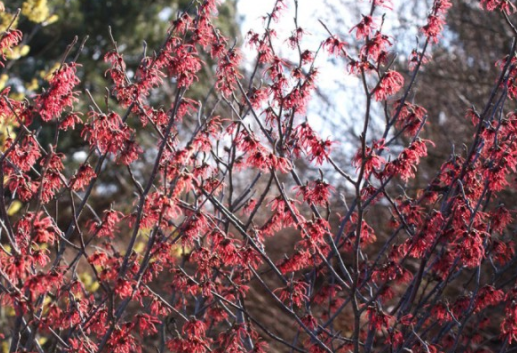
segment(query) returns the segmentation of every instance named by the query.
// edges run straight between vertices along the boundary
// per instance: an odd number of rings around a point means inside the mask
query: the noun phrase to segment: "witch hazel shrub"
[[[275,23],[300,4],[277,0],[259,32],[250,31],[245,39],[255,55],[253,70],[243,72],[239,48],[216,28],[217,1],[195,1],[171,23],[160,48],[145,48],[139,65],[129,68],[115,41],[106,56],[108,86],[105,100],[77,88],[81,78],[80,47],[74,41],[39,93],[16,100],[9,84],[0,93],[0,122],[10,128],[2,143],[0,158],[0,336],[4,352],[189,352],[510,352],[517,338],[517,318],[513,205],[502,203],[502,197],[514,188],[517,159],[517,114],[508,107],[514,97],[517,68],[514,43],[501,61],[491,94],[464,114],[474,126],[470,144],[439,163],[437,170],[425,172],[425,187],[412,187],[433,142],[426,138],[427,110],[412,99],[421,69],[430,59],[433,46],[439,45],[451,1],[437,0],[430,5],[427,21],[420,29],[418,47],[408,49],[406,67],[396,66],[392,49],[395,39],[384,31],[384,14],[393,10],[389,1],[364,1],[368,12],[350,27],[349,38],[341,38],[329,27],[317,50],[306,49],[304,40],[319,23],[295,24],[292,33],[277,33]],[[345,63],[343,69],[360,80],[365,104],[357,113],[361,132],[351,160],[333,160],[333,153],[348,137],[345,133],[324,139],[306,119],[308,103],[318,90],[318,69],[315,62],[318,57],[337,57]],[[6,54],[22,43],[25,35],[11,25],[0,37],[1,63],[8,70]],[[484,10],[497,12],[512,30],[513,3],[502,1],[480,1]],[[74,149],[61,147],[68,135],[85,151],[82,160],[73,159]],[[123,198],[108,192],[115,172],[124,188]],[[168,102],[156,102],[155,95],[165,85],[172,88]],[[298,59],[280,57],[279,42],[287,43]],[[380,134],[371,129],[373,118],[381,112],[385,122]]]

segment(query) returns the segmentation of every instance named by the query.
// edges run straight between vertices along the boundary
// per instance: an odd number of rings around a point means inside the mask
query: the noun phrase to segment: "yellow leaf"
[[[52,79],[53,76],[55,71],[59,69],[60,65],[60,63],[55,63],[52,68],[51,68],[47,71],[40,71],[40,77],[48,81],[48,80]]]
[[[39,87],[38,80],[35,78],[33,78],[31,82],[26,84],[26,89],[30,91],[36,91]]]
[[[13,20],[15,15],[0,11],[0,32],[5,32]],[[11,29],[17,28],[16,27],[18,23],[18,18],[16,18],[16,19],[12,25],[11,24]]]
[[[150,234],[151,228],[141,228],[140,227],[138,236],[143,236],[148,237]]]
[[[42,337],[38,339],[38,342],[40,345],[44,345],[47,341],[48,339],[44,337]]]
[[[90,285],[93,281],[93,279],[89,273],[85,272],[84,272],[79,275],[79,277],[80,281],[86,286]]]
[[[96,291],[99,289],[100,285],[90,274],[85,272],[86,273],[80,273],[79,278],[84,285],[87,291],[91,293]]]
[[[5,74],[0,75],[0,90],[3,90],[5,87],[8,81],[9,77],[8,75],[4,73]]]
[[[51,16],[41,24],[44,26],[46,26],[54,23],[58,21],[59,20],[59,16],[55,14]]]
[[[49,16],[50,11],[46,0],[26,0],[22,5],[22,14],[27,17],[31,21],[37,23],[41,23],[45,21]]]
[[[25,97],[26,96],[22,93],[14,93],[12,94],[11,94],[10,98],[11,98],[18,101],[22,101]]]
[[[134,248],[134,251],[139,254],[140,254],[144,251],[146,246],[145,243],[141,242],[139,242],[139,244],[138,242]]]
[[[177,245],[173,247],[172,248],[172,255],[178,258],[186,255],[190,254],[192,250],[191,248],[178,245]]]
[[[15,47],[10,50],[4,50],[4,53],[7,59],[12,60],[16,60],[28,54],[31,48],[27,45],[22,45],[24,46],[19,46]]]
[[[9,216],[13,216],[15,214],[21,209],[22,205],[22,204],[20,201],[16,200],[12,202],[7,212]]]
[[[29,53],[30,49],[31,48],[27,45],[24,45],[21,49],[20,54],[21,56],[25,56]]]
[[[94,281],[87,289],[90,293],[96,292],[99,289],[100,285],[98,281]]]

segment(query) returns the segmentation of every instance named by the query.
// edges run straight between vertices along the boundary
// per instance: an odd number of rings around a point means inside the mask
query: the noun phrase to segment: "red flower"
[[[304,31],[302,28],[298,27],[292,34],[288,39],[289,43],[289,46],[293,49],[297,48],[297,47],[301,40],[305,32]]]
[[[305,282],[301,281],[292,281],[287,287],[281,288],[276,289],[274,292],[280,291],[279,299],[286,303],[290,306],[294,304],[295,306],[300,307],[310,298],[306,295],[310,286]]]
[[[8,185],[9,189],[13,194],[18,195],[21,201],[28,201],[37,193],[39,186],[39,182],[33,181],[31,178],[24,174],[19,175],[11,175],[9,179],[9,183]]]
[[[309,64],[313,62],[314,60],[314,55],[311,51],[307,50],[305,50],[305,51],[301,53],[301,56],[302,64]]]
[[[497,232],[502,233],[505,228],[512,222],[512,216],[510,212],[507,208],[502,205],[499,205],[493,213],[492,211],[491,221],[492,225],[492,229],[496,231]]]
[[[376,62],[380,60],[379,59],[386,51],[388,47],[392,45],[390,41],[388,36],[383,34],[379,31],[377,31],[374,36],[365,44],[361,50],[361,54],[364,56],[369,57]]]
[[[197,338],[201,339],[205,337],[205,333],[207,328],[205,323],[202,321],[194,318],[189,321],[183,326],[183,333],[187,335],[188,338]]]
[[[96,175],[92,167],[88,164],[85,164],[80,167],[75,176],[70,179],[70,185],[74,191],[80,191],[84,189]]]
[[[499,305],[504,299],[504,292],[499,289],[499,290],[494,287],[490,285],[487,285],[479,290],[475,303],[475,308],[474,312],[478,312],[484,309],[489,306]]]
[[[363,161],[363,153],[362,148],[359,148],[354,157],[352,161],[352,165],[359,171],[362,167],[365,179],[373,172],[380,171],[381,167],[385,164],[385,158],[378,156],[376,152],[386,149],[384,145],[384,139],[377,141],[373,141],[372,147],[366,146],[364,154],[365,154],[365,161]]]
[[[432,42],[437,43],[439,34],[441,33],[445,24],[445,20],[442,16],[434,15],[433,14],[428,16],[428,21],[426,25],[422,28],[423,33],[429,38]]]
[[[392,0],[373,0],[373,4],[376,6],[379,6],[384,7],[391,10],[393,9],[393,5]]]
[[[122,151],[126,148],[126,144],[131,141],[132,130],[125,124],[117,113],[112,112],[107,115],[105,114],[100,114],[94,111],[89,111],[89,121],[82,130],[81,134],[89,143],[92,148],[97,147],[101,153],[110,153],[115,154]]]
[[[134,336],[130,334],[132,328],[132,324],[125,324],[119,329],[115,329],[110,338],[107,344],[110,348],[109,351],[115,353],[142,353],[142,346],[138,342]]]
[[[6,58],[5,53],[8,52],[12,52],[12,48],[16,46],[22,39],[23,35],[21,31],[12,29],[8,31],[3,33],[2,37],[0,39],[0,56],[4,61]],[[1,62],[0,61],[0,66],[4,66],[5,65]]]
[[[392,70],[390,70],[384,74],[377,86],[373,91],[375,99],[378,101],[385,100],[389,96],[394,94],[400,90],[403,86],[404,80],[401,74]]]
[[[167,55],[168,61],[167,66],[170,75],[176,78],[177,80],[178,87],[183,87],[188,88],[193,82],[198,80],[196,74],[202,69],[202,61],[199,59],[197,51],[194,46],[185,44],[173,49]]]
[[[346,43],[342,41],[335,35],[333,35],[325,40],[322,46],[323,48],[327,50],[329,54],[333,54],[337,56],[341,54],[344,49]]]
[[[514,244],[513,242],[502,242],[494,239],[493,243],[493,247],[492,254],[494,261],[497,265],[502,266],[506,265],[515,255]]]
[[[400,106],[401,102],[399,100],[394,103],[394,111],[400,111],[398,118],[396,122],[397,127],[405,132],[408,136],[413,136],[421,129],[424,118],[428,112],[425,109],[417,105],[412,104],[408,102],[404,102],[402,106]]]
[[[116,284],[114,291],[116,295],[117,295],[122,299],[131,297],[131,296],[133,292],[133,286],[132,282],[127,280],[122,279],[118,278]]]
[[[225,96],[229,96],[235,89],[237,85],[238,80],[243,77],[239,72],[239,68],[241,56],[238,50],[233,48],[227,51],[225,55],[219,60],[218,67],[216,73],[216,88]]]
[[[430,58],[428,55],[424,55],[424,54],[414,49],[411,53],[408,66],[409,66],[409,70],[412,71],[416,68],[419,63],[420,62],[422,66],[429,62]]]
[[[385,170],[387,175],[398,175],[403,179],[401,180],[407,181],[415,176],[416,167],[419,163],[421,157],[427,156],[427,147],[425,143],[431,141],[427,140],[418,139],[417,141],[413,142],[410,146],[400,153],[396,160],[387,164]]]
[[[375,331],[380,331],[384,328],[388,328],[389,326],[390,315],[386,314],[381,310],[374,306],[370,306],[366,311],[368,319],[369,329]]]
[[[446,322],[449,322],[453,320],[450,310],[446,304],[442,303],[437,303],[439,304],[434,305],[431,310],[431,315],[436,319],[442,324]]]
[[[124,215],[120,212],[111,209],[104,212],[104,216],[101,222],[93,222],[90,226],[90,232],[97,235],[98,237],[102,237],[107,236],[105,237],[113,238],[116,232],[118,231],[117,226],[119,222],[123,219]]]
[[[300,249],[288,258],[284,260],[278,266],[281,272],[285,274],[289,272],[293,272],[298,271],[305,268],[310,265],[310,260],[312,256],[309,252],[302,249]]]
[[[298,186],[294,188],[297,190],[296,196],[301,196],[305,202],[313,203],[320,206],[325,206],[331,194],[335,189],[334,187],[322,180],[315,180],[317,181],[312,181],[304,186]]]
[[[156,327],[156,324],[160,324],[161,320],[151,315],[143,313],[144,314],[139,314],[136,316],[136,320],[138,324],[139,329],[142,336],[147,335],[152,335],[157,333],[158,331]]]
[[[356,38],[359,39],[365,38],[369,36],[370,36],[371,32],[376,28],[376,25],[374,19],[370,16],[363,16],[363,18],[360,23],[353,27],[350,31],[351,33],[355,28],[356,32]]]
[[[508,15],[512,14],[516,9],[515,5],[509,0],[481,0],[481,5],[486,7],[485,8],[489,11],[493,11],[497,9],[500,11],[504,12]]]
[[[30,170],[34,166],[41,156],[40,148],[36,139],[32,136],[26,136],[22,141],[15,145],[11,152],[8,155],[11,162],[17,166],[21,171],[26,172]],[[10,148],[13,142],[12,138],[8,138],[5,143],[5,148]]]
[[[50,87],[42,94],[36,96],[35,101],[36,106],[41,118],[45,121],[50,121],[51,119],[60,117],[61,113],[68,107],[72,108],[74,103],[77,101],[76,95],[79,93],[72,91],[80,81],[76,74],[77,69],[76,68],[77,64],[73,63],[67,64],[66,63],[53,73],[49,81]]]

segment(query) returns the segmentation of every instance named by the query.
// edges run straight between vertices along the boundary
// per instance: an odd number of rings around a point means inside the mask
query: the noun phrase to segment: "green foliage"
[[[35,11],[23,10],[17,24],[18,28],[28,35],[24,39],[31,49],[27,54],[19,59],[22,62],[9,68],[9,77],[17,78],[26,83],[30,82],[41,71],[51,69],[52,64],[60,61],[67,47],[77,35],[80,43],[87,35],[89,38],[78,61],[83,65],[79,73],[83,87],[104,95],[104,87],[110,84],[105,81],[103,69],[108,67],[102,63],[104,54],[113,48],[109,33],[110,26],[114,38],[119,45],[129,66],[138,62],[143,53],[144,41],[150,51],[160,47],[163,40],[163,35],[177,12],[189,7],[191,0],[118,0],[114,1],[98,0],[51,0],[47,1],[37,0],[17,0],[7,4],[12,13],[15,8],[28,9],[35,6],[46,7],[48,16],[41,16],[31,19]],[[236,38],[238,31],[238,27],[235,20],[235,3],[227,0],[221,7],[217,25],[228,38]],[[44,23],[52,15],[52,23]],[[7,22],[10,14],[6,14],[6,19],[2,22]],[[44,22],[36,23],[34,19]]]

